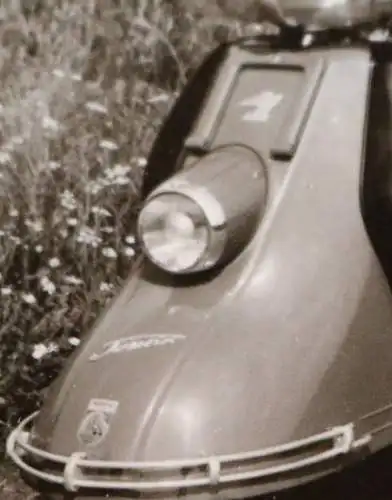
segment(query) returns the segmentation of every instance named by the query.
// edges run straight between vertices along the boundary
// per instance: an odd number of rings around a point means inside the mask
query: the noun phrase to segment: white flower
[[[94,205],[90,211],[96,215],[107,216],[111,216],[111,213],[107,210],[101,207],[95,206]]]
[[[40,285],[43,290],[44,291],[50,295],[52,295],[54,294],[56,290],[56,286],[54,284],[47,276],[43,276],[40,280]]]
[[[64,214],[59,211],[57,212],[55,212],[53,219],[53,224],[57,226],[59,224],[62,222],[63,216]]]
[[[68,339],[68,343],[73,346],[78,346],[80,343],[81,342],[79,338],[75,337],[69,337]]]
[[[17,236],[10,235],[9,238],[12,241],[17,245],[21,244],[21,238]]]
[[[12,136],[9,142],[12,144],[17,145],[21,145],[23,144],[25,140],[24,137],[20,136]]]
[[[50,267],[54,269],[59,267],[61,263],[59,259],[56,257],[54,257],[50,259],[48,263]]]
[[[2,296],[9,296],[11,295],[13,291],[11,287],[5,287],[0,289],[0,292]]]
[[[26,220],[25,221],[25,225],[30,228],[33,232],[38,233],[42,232],[43,230],[43,222],[42,220],[38,220],[34,221],[28,219]]]
[[[115,151],[119,149],[118,145],[113,141],[104,139],[102,140],[101,140],[99,144],[102,149],[106,149],[111,151]]]
[[[102,181],[91,181],[86,187],[86,191],[87,193],[95,195],[99,193],[105,186],[106,182],[101,180]]]
[[[113,182],[113,184],[118,185],[125,185],[130,184],[130,179],[129,179],[125,177],[117,177]]]
[[[105,171],[106,182],[110,184],[121,185],[125,185],[130,183],[130,179],[125,176],[131,171],[131,167],[127,165],[116,164],[114,167]]]
[[[65,282],[70,285],[80,285],[84,282],[82,280],[72,275],[68,275],[70,276],[65,276],[64,279]]]
[[[24,302],[31,305],[35,304],[37,302],[36,299],[33,294],[29,293],[25,293],[27,294],[22,294],[22,296],[21,297]]]
[[[58,345],[54,342],[50,342],[47,347],[45,344],[41,343],[35,344],[33,349],[32,356],[34,359],[38,360],[49,354],[53,352],[57,352],[59,349]]]
[[[60,78],[64,78],[66,75],[64,71],[60,69],[56,69],[54,70],[53,70],[52,74],[57,77]]]
[[[44,344],[40,343],[39,344],[35,344],[33,350],[32,357],[37,360],[41,359],[44,356],[48,353],[48,349],[47,348]]]
[[[52,131],[57,132],[62,128],[59,122],[55,119],[49,116],[44,116],[42,120],[42,125],[44,129]]]
[[[369,39],[374,42],[381,41],[379,42],[388,40],[389,35],[389,31],[384,29],[378,29],[371,33]]]
[[[67,229],[63,228],[59,230],[59,234],[63,239],[67,238],[68,234],[68,233]]]
[[[100,283],[100,287],[99,288],[101,292],[108,292],[112,290],[113,289],[113,285],[109,283],[105,282],[101,282],[103,283]]]
[[[132,257],[134,256],[136,252],[135,251],[132,247],[126,246],[123,251],[124,255],[128,257]]]
[[[11,156],[8,152],[0,151],[0,164],[4,164],[3,165],[8,163],[11,162]]]
[[[60,168],[60,162],[54,161],[49,161],[48,165],[49,169],[54,171]]]
[[[73,217],[69,217],[71,218],[67,218],[66,221],[68,226],[75,227],[78,223],[78,219],[77,219]]]
[[[58,352],[59,348],[58,344],[52,341],[53,342],[50,342],[47,349],[48,349],[48,353],[57,352]]]
[[[165,93],[161,93],[161,94],[149,98],[147,102],[152,103],[168,102],[170,100],[170,96],[169,95]]]
[[[10,207],[9,213],[8,211],[10,217],[18,217],[19,215],[19,211],[16,209],[12,207],[11,209]]]
[[[52,74],[58,78],[64,78],[68,75],[70,79],[76,81],[80,81],[82,80],[82,76],[80,74],[76,73],[67,74],[64,70],[60,69],[54,69],[52,72]]]
[[[87,244],[85,245],[90,245],[95,248],[97,248],[99,244],[103,241],[102,240],[96,233],[93,229],[87,226],[85,226],[81,228],[77,237],[77,242]]]
[[[105,106],[98,102],[94,101],[87,101],[89,102],[85,103],[85,107],[90,111],[95,112],[101,114],[107,114],[108,110]]]
[[[70,190],[66,189],[61,193],[60,198],[60,203],[63,208],[67,210],[71,211],[77,208],[77,203],[73,193]]]
[[[15,137],[11,137],[3,146],[3,151],[8,152],[14,151],[15,146],[22,145],[24,142],[24,138],[21,136],[13,136]]]
[[[127,165],[117,164],[115,165],[114,165],[112,169],[105,170],[105,174],[108,179],[114,179],[118,177],[122,177],[129,173],[131,171],[131,167]]]
[[[102,254],[106,257],[112,259],[113,259],[117,258],[117,254],[116,250],[110,247],[104,247],[102,250]]]
[[[138,167],[142,168],[146,167],[147,163],[147,159],[144,157],[139,157],[137,158],[136,159],[136,163]]]
[[[112,234],[114,232],[114,228],[109,226],[105,226],[101,228],[101,232],[108,234]]]
[[[36,245],[34,248],[34,249],[36,252],[37,253],[42,253],[44,249],[42,245]]]
[[[129,235],[125,238],[125,242],[130,245],[132,245],[136,243],[136,239],[135,235]]]

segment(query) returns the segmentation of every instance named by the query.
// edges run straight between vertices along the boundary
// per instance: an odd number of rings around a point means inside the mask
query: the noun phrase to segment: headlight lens
[[[171,194],[160,194],[150,200],[142,211],[139,217],[138,228],[139,236],[146,252],[151,260],[160,267],[170,272],[177,273],[185,272],[195,267],[205,254],[209,244],[209,224],[201,207],[192,199],[180,194],[175,193]]]

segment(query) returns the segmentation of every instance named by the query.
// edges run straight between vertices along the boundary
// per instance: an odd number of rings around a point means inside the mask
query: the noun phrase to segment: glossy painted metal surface
[[[262,22],[267,21],[279,26],[283,26],[294,21],[309,26],[315,26],[334,27],[377,19],[380,15],[391,14],[392,6],[390,0],[262,0],[247,0],[241,3],[234,0],[219,0],[217,3],[224,14],[250,22]],[[190,8],[201,13],[211,7],[214,14],[214,6],[206,0],[194,0]]]
[[[370,51],[365,46],[296,52],[278,52],[235,46],[228,49],[212,89],[204,98],[202,111],[192,125],[181,160],[185,166],[209,151],[226,144],[241,143],[253,149],[267,164],[268,198],[265,213],[252,240],[235,260],[222,268],[198,277],[170,277],[142,259],[125,288],[93,329],[52,389],[29,435],[14,432],[8,446],[12,455],[18,437],[29,437],[31,446],[48,453],[45,473],[58,472],[57,460],[67,465],[68,487],[77,486],[79,461],[86,459],[133,469],[153,468],[159,471],[173,465],[180,469],[168,480],[194,478],[195,466],[208,467],[203,485],[178,484],[167,494],[162,481],[160,498],[173,498],[180,494],[204,498],[219,491],[228,498],[241,498],[298,484],[340,468],[349,460],[392,443],[392,348],[392,299],[389,285],[362,216],[361,197],[369,99],[373,69]],[[222,467],[234,454],[237,472],[253,471],[245,484],[225,484]],[[282,470],[313,456],[316,468]],[[252,454],[267,459],[263,466],[243,462]],[[332,445],[326,447],[321,441],[326,431],[332,431]],[[92,398],[105,409],[95,415],[90,406]],[[322,454],[335,449],[339,452],[324,463]],[[345,449],[339,447],[349,428],[351,437]],[[303,450],[307,440],[315,440],[315,450]],[[129,498],[137,497],[130,479]],[[106,479],[115,480],[106,468]],[[142,498],[153,498],[145,491]]]
[[[280,11],[287,18],[293,17],[297,22],[302,23],[307,25],[314,24],[322,26],[335,26],[344,25],[348,23],[352,24],[372,20],[383,14],[390,14],[392,10],[392,6],[390,0],[277,0],[276,3]]]

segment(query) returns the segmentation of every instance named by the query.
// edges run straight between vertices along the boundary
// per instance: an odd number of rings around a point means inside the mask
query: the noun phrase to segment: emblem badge
[[[243,115],[242,118],[243,121],[256,122],[266,122],[270,119],[270,115],[277,105],[278,106],[283,99],[283,95],[269,91],[264,91],[251,97],[244,99],[238,104],[243,107],[247,107],[252,108]]]
[[[80,443],[86,446],[95,446],[101,443],[106,436],[109,430],[111,421],[117,411],[118,405],[117,401],[102,399],[92,399],[90,401],[85,414],[78,430],[77,436]]]

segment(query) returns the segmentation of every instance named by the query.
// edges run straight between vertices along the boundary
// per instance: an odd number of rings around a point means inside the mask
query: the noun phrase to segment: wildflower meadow
[[[138,251],[134,228],[140,202],[139,193],[149,152],[160,125],[182,87],[205,53],[220,41],[241,33],[244,27],[238,20],[229,17],[213,2],[186,2],[178,0],[1,0],[0,5],[0,317],[0,449],[3,456],[0,467],[0,495],[3,500],[34,498],[16,479],[16,474],[4,460],[4,439],[20,418],[39,408],[48,386],[91,325],[128,277]]]

